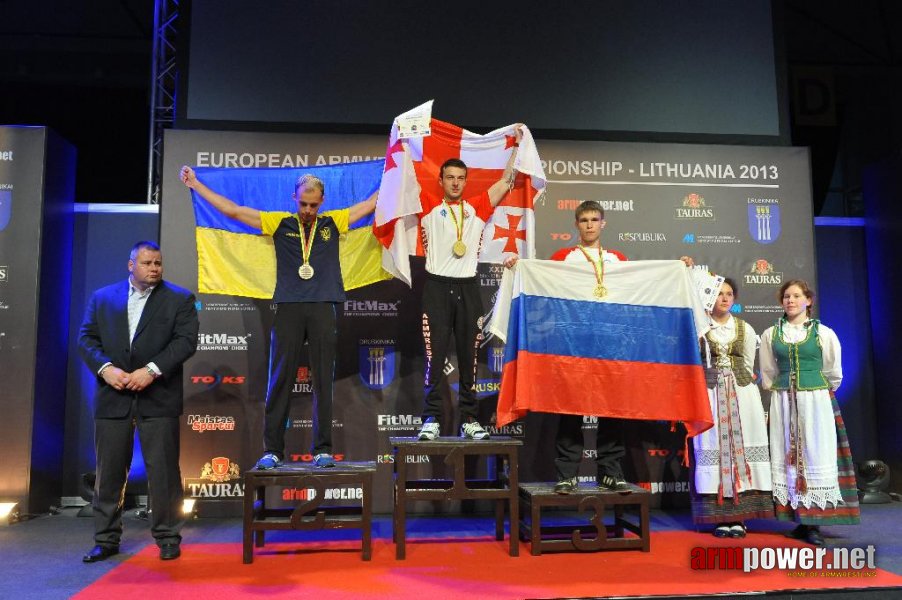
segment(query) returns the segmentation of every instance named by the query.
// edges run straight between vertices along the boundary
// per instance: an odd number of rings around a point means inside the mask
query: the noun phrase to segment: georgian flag
[[[396,117],[391,130],[375,216],[374,233],[383,246],[383,268],[411,286],[409,255],[424,255],[422,241],[418,235],[418,214],[421,210],[420,194],[442,197],[439,175],[440,165],[449,158],[459,158],[469,167],[464,198],[476,197],[500,179],[514,146],[516,125],[510,125],[483,135],[476,134],[449,123],[429,118],[429,136],[401,139],[399,122],[414,114],[431,115],[432,100]],[[523,135],[514,165],[517,173],[513,188],[497,206],[483,233],[479,262],[500,263],[506,254],[516,254],[523,258],[533,258],[535,254],[534,226],[535,222],[534,203],[544,191],[546,179],[535,143],[529,130],[523,125]]]

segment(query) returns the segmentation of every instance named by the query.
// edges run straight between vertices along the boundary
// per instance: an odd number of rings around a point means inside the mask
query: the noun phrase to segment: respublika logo
[[[618,240],[622,242],[649,242],[654,243],[667,241],[665,232],[625,232],[618,234]]]
[[[361,380],[366,387],[373,390],[381,390],[388,386],[394,380],[396,368],[395,340],[376,339],[378,340],[359,340],[359,373]]]
[[[747,212],[749,233],[756,242],[763,244],[771,244],[779,238],[781,231],[780,208],[778,199],[754,198],[748,198]]]
[[[7,226],[11,217],[12,195],[11,190],[0,190],[0,231],[4,230]]]
[[[675,210],[674,218],[679,220],[688,219],[699,219],[715,221],[715,213],[713,208],[706,206],[706,202],[704,197],[697,193],[690,193],[683,198],[681,203]]]
[[[783,273],[775,271],[774,266],[765,259],[757,259],[752,265],[749,272],[745,274],[744,279],[745,283],[751,285],[759,285],[778,286],[782,285],[783,279]]]

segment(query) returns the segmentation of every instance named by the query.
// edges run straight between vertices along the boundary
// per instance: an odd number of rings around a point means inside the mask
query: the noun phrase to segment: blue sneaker
[[[256,468],[262,470],[270,470],[278,467],[282,465],[282,460],[278,456],[273,453],[267,453],[262,456],[256,464]]]
[[[331,468],[336,466],[336,463],[332,455],[327,453],[322,453],[314,456],[314,464],[319,468]]]

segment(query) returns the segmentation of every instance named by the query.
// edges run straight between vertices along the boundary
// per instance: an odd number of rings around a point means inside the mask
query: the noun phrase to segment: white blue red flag
[[[710,428],[713,424],[697,337],[706,331],[708,320],[684,263],[676,260],[634,261],[605,264],[604,278],[607,296],[595,298],[596,276],[591,264],[538,260],[520,260],[514,269],[505,271],[488,330],[506,342],[496,422],[499,427],[525,416],[528,411],[684,422],[690,436]]]

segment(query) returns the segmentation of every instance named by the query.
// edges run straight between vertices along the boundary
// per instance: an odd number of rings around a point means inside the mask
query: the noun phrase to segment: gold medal
[[[604,298],[608,294],[607,290],[604,285],[600,284],[595,286],[593,293],[595,297],[600,298]]]
[[[462,257],[466,254],[467,248],[466,244],[459,240],[454,243],[452,248],[454,255],[458,257]]]
[[[311,279],[314,275],[314,271],[313,267],[309,264],[304,264],[299,267],[298,272],[299,277],[305,280]]]

